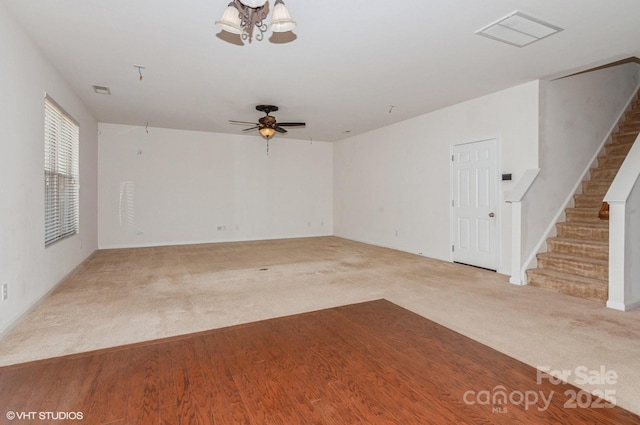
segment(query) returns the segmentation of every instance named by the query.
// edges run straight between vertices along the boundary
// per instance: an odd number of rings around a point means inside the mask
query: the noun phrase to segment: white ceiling
[[[306,129],[291,129],[286,137],[306,140],[335,141],[496,91],[541,78],[561,76],[640,54],[640,0],[419,0],[391,1],[285,0],[292,17],[298,23],[293,43],[273,44],[266,39],[241,46],[223,41],[215,24],[229,0],[0,0],[40,47],[100,122],[139,125],[239,134],[243,128],[228,123],[229,119],[254,122],[263,114],[255,110],[256,104],[276,104],[281,110],[273,114],[280,121],[307,121]],[[560,33],[523,48],[519,48],[475,35],[475,31],[516,10],[565,29]],[[111,87],[112,96],[94,94],[93,84]],[[146,66],[141,82],[134,64]]]

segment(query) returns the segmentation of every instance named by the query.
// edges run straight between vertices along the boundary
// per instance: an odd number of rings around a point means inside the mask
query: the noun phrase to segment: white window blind
[[[44,147],[45,153],[44,171],[45,199],[45,246],[54,242],[77,233],[79,225],[79,125],[67,114],[49,97],[45,97]]]

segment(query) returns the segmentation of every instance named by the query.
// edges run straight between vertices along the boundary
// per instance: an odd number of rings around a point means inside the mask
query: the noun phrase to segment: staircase
[[[538,268],[527,271],[528,285],[554,290],[563,293],[602,302],[608,300],[608,234],[609,222],[600,220],[598,215],[603,199],[620,167],[640,131],[640,101],[636,98],[631,105],[631,109],[625,113],[618,130],[612,134],[611,139],[605,146],[605,153],[598,158],[598,166],[590,170],[590,180],[582,181],[582,193],[574,195],[574,207],[565,209],[566,222],[556,222],[557,236],[547,239],[548,252],[537,254]]]

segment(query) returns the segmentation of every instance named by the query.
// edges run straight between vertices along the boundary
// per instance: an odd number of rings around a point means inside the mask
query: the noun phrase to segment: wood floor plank
[[[95,356],[98,360],[98,366],[88,375],[93,375],[95,379],[90,389],[87,391],[85,400],[87,408],[82,409],[84,415],[97,423],[101,423],[109,424],[124,420],[129,390],[127,383],[130,364],[128,353],[119,351],[107,351],[101,356]]]
[[[175,357],[180,356],[181,360],[180,364],[175,364],[173,369],[175,390],[177,397],[177,406],[178,420],[177,424],[213,424],[213,406],[211,403],[211,395],[209,389],[202,372],[195,347],[194,339],[182,340],[175,346],[176,352]]]
[[[280,336],[280,341],[287,342],[278,344],[277,356],[280,373],[287,378],[287,388],[288,392],[295,395],[298,403],[307,404],[319,418],[321,423],[334,424],[351,424],[362,423],[364,418],[353,405],[330,385],[338,379],[338,361],[331,361],[315,343],[324,340],[324,334],[312,334],[308,326],[303,325],[310,317],[295,316],[285,320],[275,322],[271,325],[272,331]]]
[[[229,346],[229,342],[223,333],[219,333],[206,337],[196,338],[194,342],[196,350],[199,354],[199,359],[204,379],[209,383],[211,400],[213,421],[217,424],[228,424],[251,425],[251,419],[227,364],[223,352],[223,348]]]
[[[287,322],[281,321],[274,324],[278,327],[278,331],[288,342],[284,351],[280,354],[281,360],[280,365],[282,373],[290,375],[288,390],[299,397],[303,397],[324,423],[361,423],[365,417],[357,408],[342,397],[331,384],[337,382],[343,374],[346,367],[345,363],[326,352],[327,346],[325,336],[326,328],[320,333],[314,335],[309,327],[305,325],[306,320],[295,319]],[[319,345],[318,341],[325,341]]]
[[[125,382],[127,394],[126,404],[123,412],[123,416],[125,423],[140,423],[139,421],[145,414],[142,401],[144,397],[145,373],[146,364],[145,351],[146,347],[139,347],[130,351],[129,356],[129,364],[127,368],[127,378]]]
[[[177,396],[175,389],[175,380],[173,372],[174,366],[180,363],[179,353],[173,349],[174,344],[158,344],[158,353],[159,359],[158,363],[159,371],[159,382],[158,389],[160,392],[158,398],[158,403],[159,409],[158,416],[158,423],[161,425],[175,425],[179,419]],[[174,359],[173,355],[177,356]]]
[[[564,384],[555,385],[546,379],[538,383],[535,369],[384,300],[380,300],[178,337],[0,368],[0,415],[9,412],[82,412],[86,424],[242,424],[246,425],[279,424],[541,424],[640,424],[640,417],[620,408],[566,408],[567,391],[580,391],[575,387]],[[548,406],[539,401],[528,406],[509,399],[504,404],[469,402],[464,394],[485,391],[492,397],[498,389],[511,393],[530,391],[549,396]],[[37,422],[43,424],[66,423],[51,419]]]
[[[336,347],[340,349],[329,353],[330,358],[344,357],[347,361],[345,365],[345,371],[339,381],[344,387],[349,388],[359,405],[363,407],[368,417],[374,416],[378,421],[389,420],[409,421],[414,420],[422,422],[428,421],[436,423],[447,418],[441,414],[445,406],[437,399],[425,398],[412,389],[407,383],[413,377],[409,374],[403,377],[394,377],[398,372],[397,368],[398,360],[394,355],[387,356],[388,363],[381,363],[376,349],[370,350],[368,346],[361,345],[356,336],[366,338],[366,331],[350,332],[347,326],[349,324],[332,311],[326,311],[322,321],[322,326],[336,333],[327,339],[341,341]],[[421,402],[421,409],[412,409],[416,402]],[[314,332],[316,328],[310,328],[310,335]],[[389,406],[394,406],[391,413]]]
[[[313,424],[320,423],[319,418],[307,403],[306,399],[300,399],[298,394],[293,394],[289,389],[292,377],[281,370],[279,363],[282,357],[278,355],[278,348],[283,345],[283,341],[271,331],[271,322],[267,328],[264,322],[227,335],[234,346],[238,345],[245,348],[239,356],[234,356],[234,365],[232,373],[246,403],[257,407],[264,412],[264,417],[254,419],[258,423],[284,420],[288,423],[302,423]],[[250,353],[260,353],[256,357]]]

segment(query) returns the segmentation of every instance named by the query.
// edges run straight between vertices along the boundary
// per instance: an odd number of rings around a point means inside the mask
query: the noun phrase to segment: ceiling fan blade
[[[294,127],[305,127],[306,125],[306,123],[302,122],[281,122],[283,123],[278,123],[279,126]]]
[[[286,131],[283,127],[282,129],[279,124],[276,124],[274,127],[275,130],[280,133],[287,133],[287,129]]]
[[[244,132],[247,132],[255,130],[259,128],[260,127],[256,125],[256,126],[249,128],[241,130]]]
[[[233,120],[229,120],[229,123],[236,125],[258,125],[257,123],[253,122],[237,121]]]

